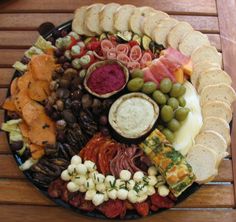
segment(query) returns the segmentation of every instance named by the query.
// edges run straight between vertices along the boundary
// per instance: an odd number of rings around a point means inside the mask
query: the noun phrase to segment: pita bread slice
[[[169,18],[169,15],[161,11],[156,10],[156,12],[146,17],[145,18],[142,25],[142,29],[144,34],[150,37],[152,37],[151,35],[154,29],[159,23],[162,19]]]
[[[203,184],[212,181],[214,178],[218,173],[217,166],[218,156],[216,152],[206,146],[198,144],[196,146],[195,144],[187,155],[186,159],[188,163],[192,166],[193,171],[196,177],[196,182],[200,184]]]
[[[200,94],[200,103],[202,107],[205,103],[212,101],[222,101],[227,103],[231,106],[233,102],[234,102],[236,98],[236,94],[233,88],[227,84],[221,83],[222,84],[209,85],[203,88]]]
[[[87,7],[89,6],[83,6],[79,8],[75,11],[73,22],[72,20],[72,31],[73,31],[81,35],[93,36],[96,34],[93,32],[89,31],[87,27],[86,27],[84,23],[85,19],[85,15],[87,11]]]
[[[207,118],[208,117],[213,117],[220,118],[224,119],[228,124],[232,119],[232,111],[230,105],[224,102],[220,101],[212,101],[204,104],[204,106],[202,106],[202,113],[203,119]]]
[[[196,31],[192,31],[185,35],[184,37],[180,43],[178,47],[180,51],[184,54],[190,57],[194,50],[201,46],[206,45],[210,45],[210,43],[208,39],[207,35],[200,33],[202,32]]]
[[[221,158],[222,154],[228,155],[226,153],[227,148],[227,144],[223,136],[216,132],[217,131],[211,130],[206,130],[202,131],[196,136],[194,140],[195,140],[195,144],[198,144],[203,145],[213,150],[214,150]]]
[[[122,32],[129,31],[129,24],[130,18],[134,11],[135,10],[135,6],[127,4],[119,7],[115,13],[113,18],[114,20],[114,28],[118,31]]]
[[[220,55],[215,47],[210,45],[204,45],[200,47],[199,47],[195,50],[193,52],[191,56],[191,57],[193,64],[196,64],[201,62],[206,61],[213,63],[216,63],[220,65],[218,66],[222,66],[222,60],[221,55]]]
[[[116,3],[111,3],[104,5],[100,12],[99,16],[100,22],[100,26],[102,30],[102,31],[111,33],[115,33],[114,24],[113,16],[114,14],[117,10],[120,5]]]
[[[199,75],[197,87],[197,91],[200,92],[205,86],[217,84],[222,83],[224,83],[228,85],[231,85],[232,83],[231,77],[224,71],[223,70],[218,68],[216,69],[211,68],[211,69],[204,71],[206,72],[201,72]]]
[[[85,25],[88,29],[90,31],[95,33],[99,35],[102,33],[102,30],[100,26],[99,15],[99,14],[101,10],[104,5],[105,4],[96,3],[98,4],[94,4],[88,7],[85,16]]]
[[[219,64],[215,63],[211,63],[207,61],[205,61],[195,64],[193,64],[193,72],[190,78],[191,78],[191,82],[194,86],[196,88],[198,84],[198,79],[199,75],[203,72],[205,72],[205,70],[215,69],[216,68],[220,68]]]
[[[201,127],[201,131],[212,130],[216,131],[218,133],[223,136],[228,146],[230,145],[231,140],[230,133],[230,129],[229,125],[224,119],[216,117],[208,117],[204,119],[202,129]]]
[[[167,45],[167,36],[170,31],[173,27],[177,25],[178,21],[176,19],[170,18],[166,18],[162,20],[161,20],[159,24],[156,27],[152,33],[152,39],[153,39],[159,44],[163,45],[165,48]]]
[[[193,30],[192,26],[189,23],[185,22],[180,22],[170,30],[167,37],[167,45],[173,48],[177,49],[179,44],[182,40],[184,36]]]

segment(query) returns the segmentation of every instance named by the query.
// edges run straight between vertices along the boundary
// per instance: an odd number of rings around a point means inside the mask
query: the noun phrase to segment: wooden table
[[[73,0],[42,0],[38,1],[28,0],[17,1],[12,0],[8,1],[0,1],[0,104],[5,97],[7,89],[14,71],[11,67],[14,62],[22,57],[24,51],[31,46],[38,36],[37,27],[42,23],[48,21],[58,25],[72,18],[74,9],[84,4],[90,4],[96,2],[92,0],[81,1]],[[236,28],[236,4],[235,0],[151,0],[120,0],[119,3],[123,4],[128,3],[140,6],[144,4],[166,12],[178,19],[191,23],[194,28],[207,34],[210,40],[223,55],[224,65],[225,69],[232,77],[234,81],[234,88],[236,88]],[[70,211],[57,206],[45,197],[27,181],[19,170],[12,156],[8,146],[5,133],[0,132],[0,222],[12,222],[55,221],[59,222],[64,221],[91,221],[92,219],[74,213]],[[203,186],[186,200],[172,209],[152,217],[146,217],[141,221],[196,222],[213,222],[218,221],[231,222],[236,221],[235,199],[236,165],[236,119],[234,115],[234,124],[232,128],[232,149],[230,157],[225,159],[222,163],[219,170],[219,174],[212,183]],[[0,124],[3,120],[3,110],[0,110]],[[97,1],[100,2],[109,2],[107,1]]]

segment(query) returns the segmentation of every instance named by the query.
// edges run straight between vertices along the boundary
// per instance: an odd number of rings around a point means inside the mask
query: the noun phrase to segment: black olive
[[[61,33],[60,33],[62,37],[64,37],[69,33],[65,30],[61,30]]]
[[[89,94],[84,94],[82,97],[81,102],[82,100],[82,105],[83,109],[85,109],[90,108],[93,102],[93,99],[91,95]]]
[[[72,101],[71,106],[71,108],[76,115],[77,113],[77,111],[78,113],[81,107],[81,101],[77,100],[73,100],[75,101]]]
[[[72,67],[71,63],[67,62],[66,62],[61,66],[65,69],[67,69]]]
[[[108,119],[106,115],[101,115],[103,116],[100,116],[99,120],[99,124],[104,126],[107,125],[108,121]]]
[[[54,110],[54,111],[50,116],[52,119],[56,121],[61,118],[61,116],[59,112]]]
[[[102,108],[102,103],[99,99],[95,98],[93,99],[92,108]]]
[[[109,110],[113,102],[113,100],[111,99],[106,99],[104,100],[102,106],[103,104],[103,108],[105,111],[109,111]]]
[[[52,80],[57,80],[58,78],[58,74],[60,73],[57,73],[56,71],[52,73]]]
[[[65,121],[69,123],[71,123],[71,124],[76,122],[76,118],[73,113],[69,110],[64,110],[62,113],[62,115]]]
[[[67,58],[64,56],[62,56],[58,58],[58,63],[63,64],[66,62],[67,62]]]
[[[50,114],[52,114],[54,110],[52,105],[48,102],[45,106],[44,108],[47,115],[50,116],[52,115]]]
[[[62,142],[64,142],[66,138],[65,133],[65,132],[60,130],[59,132],[58,130],[56,137],[57,141]]]
[[[59,119],[56,123],[56,125],[57,129],[61,130],[65,129],[66,125],[66,121],[62,119],[60,121]]]
[[[11,143],[11,146],[10,146],[13,151],[17,151],[21,149],[22,148],[24,144],[23,141],[19,140],[21,141],[15,141]]]
[[[72,101],[70,100],[72,99],[68,98],[65,100],[65,104],[63,105],[65,105],[65,109],[69,109],[71,106]]]
[[[78,90],[74,91],[71,95],[71,99],[74,100],[80,100],[82,98],[83,94],[81,90]]]
[[[56,103],[56,109],[60,111],[63,111],[64,107],[64,102],[61,100],[57,100]]]
[[[108,128],[106,127],[102,127],[101,126],[100,131],[103,135],[108,136],[110,133]]]
[[[58,81],[53,80],[52,82],[51,80],[49,87],[51,91],[53,91],[57,89],[59,85],[57,82]]]
[[[59,83],[60,87],[64,88],[68,88],[70,85],[70,81],[66,79],[62,78],[63,79],[60,79]]]
[[[62,50],[57,48],[54,52],[54,55],[59,58],[59,57],[63,55],[63,51]]]
[[[28,57],[24,56],[21,60],[21,61],[23,64],[27,64],[31,61],[30,60]]]
[[[64,74],[64,78],[70,80],[73,78],[77,75],[77,71],[74,69],[70,67],[67,67],[65,70]]]
[[[55,71],[59,74],[63,74],[64,73],[64,69],[62,67],[58,67],[58,69],[57,67]]]
[[[61,98],[65,99],[69,97],[70,95],[70,91],[68,89],[62,88],[58,88],[56,91],[56,93],[57,97],[63,99]]]
[[[7,114],[11,119],[19,119],[20,117],[18,113],[12,111],[8,111]]]

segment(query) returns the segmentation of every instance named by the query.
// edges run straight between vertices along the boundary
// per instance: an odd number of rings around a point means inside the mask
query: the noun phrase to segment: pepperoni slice
[[[140,60],[142,56],[142,52],[140,46],[138,45],[136,45],[132,47],[130,51],[130,56],[129,56],[131,61],[138,61]]]
[[[149,52],[145,52],[142,57],[140,61],[140,64],[142,68],[146,67],[148,64],[149,63],[152,61],[152,57],[150,53]]]
[[[117,60],[126,65],[130,62],[130,58],[126,55],[122,53],[117,55]]]
[[[119,44],[116,46],[116,50],[117,54],[121,54],[122,53],[127,55],[129,51],[130,47],[128,44]]]
[[[131,62],[128,62],[127,66],[131,72],[135,69],[139,69],[140,67],[140,63],[139,62],[135,62],[134,60],[134,62],[130,61]]]
[[[104,54],[108,53],[106,52],[114,48],[114,46],[112,42],[109,40],[105,39],[101,41],[101,48]]]
[[[117,53],[116,54],[116,49],[114,48],[111,49],[106,52],[106,55],[107,59],[116,59]]]

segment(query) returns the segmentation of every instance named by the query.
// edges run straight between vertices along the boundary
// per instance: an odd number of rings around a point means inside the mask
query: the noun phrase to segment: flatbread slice
[[[152,35],[151,37],[159,44],[163,45],[165,48],[167,45],[167,36],[172,28],[178,24],[178,21],[176,19],[170,18],[164,18],[166,19],[161,20],[159,24],[156,27],[152,33]]]
[[[115,13],[120,6],[120,4],[114,3],[111,3],[104,5],[100,12],[99,16],[100,22],[100,26],[102,30],[102,31],[111,33],[115,33],[114,22],[113,17]]]
[[[142,29],[144,34],[150,37],[153,37],[151,36],[154,29],[159,23],[162,19],[169,18],[169,15],[161,11],[156,10],[156,13],[150,15],[146,17],[145,18],[142,25]]]
[[[232,119],[232,111],[230,105],[224,102],[220,101],[213,101],[205,103],[201,110],[202,110],[202,114],[203,118],[204,119],[208,117],[214,117],[221,118],[228,122],[229,123]]]
[[[185,36],[180,43],[178,47],[180,51],[184,54],[190,57],[194,50],[201,46],[206,45],[210,45],[210,43],[208,39],[207,35],[200,33],[202,32],[197,31],[194,31],[190,32],[186,35]]]
[[[167,37],[167,45],[173,48],[177,49],[179,44],[182,40],[184,36],[193,30],[192,26],[189,23],[185,22],[180,22],[170,30]]]
[[[211,68],[211,69],[204,71],[206,72],[201,72],[199,75],[197,87],[197,91],[200,92],[205,86],[217,84],[222,83],[224,83],[228,85],[231,85],[232,83],[231,77],[224,71],[223,70],[218,68],[216,69]]]
[[[114,15],[113,20],[114,18],[114,28],[118,31],[122,32],[129,31],[129,22],[130,18],[133,13],[135,9],[135,6],[127,4],[119,7]]]

